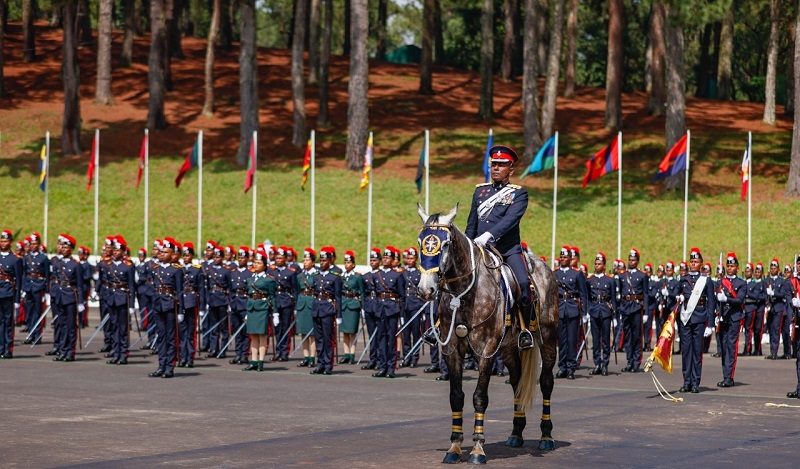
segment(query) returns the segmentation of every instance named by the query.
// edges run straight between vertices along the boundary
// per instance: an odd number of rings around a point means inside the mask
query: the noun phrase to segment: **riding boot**
[[[534,307],[533,303],[525,298],[523,298],[520,303],[520,311],[522,316],[523,326],[518,338],[518,348],[522,350],[530,348],[533,346],[533,337],[528,327],[532,317]]]

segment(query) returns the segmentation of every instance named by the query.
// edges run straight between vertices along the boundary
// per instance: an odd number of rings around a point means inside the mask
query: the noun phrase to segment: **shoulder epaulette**
[[[607,276],[605,277],[613,278],[614,276],[608,273],[604,274]]]
[[[124,261],[125,265],[131,266],[132,265],[133,265],[131,261],[130,260],[126,260]]]
[[[272,270],[277,269],[277,266],[273,265],[274,264],[270,264],[267,266],[267,270],[268,269]]]
[[[508,184],[509,187],[511,187],[516,190],[522,188],[522,186],[515,184]]]
[[[179,268],[179,269],[182,268],[182,265],[178,263],[172,263],[171,265],[174,267]]]
[[[395,272],[402,273],[405,269],[401,267],[398,267],[393,270],[397,271]]]
[[[590,279],[595,277],[595,274],[588,274],[587,277],[587,279]]]
[[[296,272],[297,270],[297,269],[291,266],[287,266],[287,269],[292,272]]]
[[[336,276],[340,276],[341,274],[339,272],[335,271],[330,271],[330,273]]]
[[[494,184],[490,182],[488,182],[484,183],[476,184],[476,187],[481,187],[489,185],[490,185]]]
[[[194,267],[198,269],[202,269],[202,265],[198,263],[193,263],[189,266]]]

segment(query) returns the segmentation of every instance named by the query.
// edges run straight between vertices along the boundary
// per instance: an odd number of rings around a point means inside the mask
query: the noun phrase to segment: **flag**
[[[664,158],[659,165],[657,173],[653,176],[653,182],[659,181],[674,175],[678,174],[686,169],[687,163],[687,153],[688,135],[684,135],[679,141],[675,143]]]
[[[646,363],[645,368],[650,369],[646,367],[656,361],[664,370],[671,374],[673,373],[672,358],[672,353],[675,331],[675,315],[678,308],[676,307],[670,314],[662,329],[656,345]]]
[[[92,147],[90,156],[90,160],[87,171],[87,192],[90,191],[92,185],[97,159],[97,154],[98,150],[97,146],[98,142],[96,136],[92,143]]]
[[[747,197],[750,175],[750,147],[744,151],[744,154],[741,167],[742,176],[741,200],[745,200]]]
[[[140,150],[139,161],[139,166],[136,184],[137,191],[140,184],[145,167],[146,161],[147,139],[147,134],[143,138]]]
[[[256,144],[255,139],[252,139],[249,154],[247,170],[246,176],[244,184],[244,191],[246,194],[253,185],[254,177],[256,170]]]
[[[415,181],[418,195],[421,192],[425,165],[425,160],[426,146],[423,142],[423,146],[420,155]]]
[[[311,139],[309,138],[306,149],[303,162],[303,170],[301,188],[303,190],[305,190],[306,183],[308,179],[308,174],[310,169],[311,161]]]
[[[182,180],[184,176],[189,170],[198,166],[198,159],[199,155],[198,142],[196,141],[190,154],[186,159],[180,169],[175,181],[177,187],[179,187]]]
[[[373,140],[371,134],[368,140],[367,147],[364,159],[364,166],[362,175],[362,179],[360,185],[360,190],[363,191],[369,184],[370,174],[372,165],[373,151]]]
[[[493,135],[491,129],[488,137],[487,143],[483,165],[483,171],[485,179],[484,183],[490,181],[490,151],[493,145]]]
[[[526,175],[553,168],[555,160],[555,136],[553,136],[544,143],[535,156],[531,163],[523,172],[520,176],[520,179],[524,178]]]
[[[43,145],[40,154],[40,169],[39,186],[41,191],[45,192],[48,176],[47,153],[47,149],[46,145]]]
[[[584,177],[582,187],[585,188],[588,183],[608,173],[619,169],[619,162],[618,143],[619,139],[615,137],[611,144],[597,152],[590,160],[586,162],[587,172]]]

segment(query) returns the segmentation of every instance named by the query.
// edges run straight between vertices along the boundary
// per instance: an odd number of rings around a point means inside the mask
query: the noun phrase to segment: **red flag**
[[[647,372],[652,366],[655,361],[666,371],[671,374],[673,372],[672,359],[672,351],[675,333],[675,317],[680,305],[679,303],[671,312],[667,320],[664,324],[656,345],[646,363],[645,368]]]
[[[741,200],[745,200],[747,197],[749,183],[750,177],[750,149],[748,148],[744,153],[743,160],[741,166],[742,179],[741,196]]]
[[[138,190],[142,176],[144,171],[146,160],[147,138],[146,133],[143,138],[140,150],[139,161],[139,166],[136,184],[137,191]]]
[[[653,178],[653,182],[678,174],[686,169],[688,150],[687,152],[688,134],[682,137],[679,141],[675,143],[661,162],[658,168],[658,171]]]
[[[597,152],[590,160],[586,162],[587,172],[584,177],[582,187],[585,188],[588,183],[610,172],[619,170],[619,163],[618,138],[614,138],[611,144]]]
[[[250,148],[247,171],[244,186],[244,192],[247,193],[253,184],[256,167],[256,146],[255,139],[252,139]]]
[[[308,173],[310,168],[311,156],[311,141],[309,138],[307,145],[304,157],[303,164],[303,173],[302,178],[301,189],[304,190],[308,179]]]
[[[196,141],[190,154],[186,159],[180,169],[175,181],[177,187],[179,187],[182,180],[185,174],[191,169],[198,166],[198,142]]]
[[[87,191],[90,191],[92,184],[97,161],[97,136],[96,134],[94,139],[93,139],[89,165],[87,171]]]

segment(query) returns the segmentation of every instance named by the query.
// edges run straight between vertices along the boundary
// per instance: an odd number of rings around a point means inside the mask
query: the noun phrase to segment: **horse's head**
[[[447,262],[449,249],[452,236],[453,221],[458,211],[458,203],[447,215],[435,214],[429,216],[420,204],[418,204],[418,213],[423,224],[418,239],[420,250],[420,265],[421,277],[418,287],[418,294],[426,301],[431,301],[435,296],[438,290],[440,277],[445,269]]]

